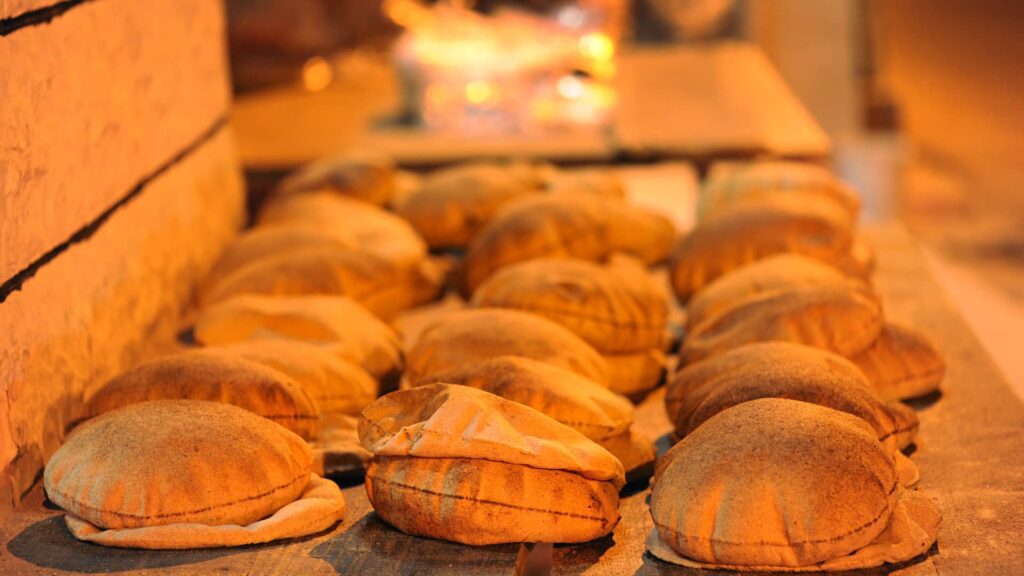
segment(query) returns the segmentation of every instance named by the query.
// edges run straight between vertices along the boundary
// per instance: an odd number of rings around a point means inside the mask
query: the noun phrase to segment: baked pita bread
[[[813,194],[830,199],[845,209],[849,216],[851,225],[855,223],[861,204],[859,194],[826,167],[812,163],[775,160],[763,160],[754,162],[720,161],[711,166],[705,185],[697,196],[697,221],[703,221],[746,201],[786,194]]]
[[[828,350],[849,357],[861,352],[875,341],[883,325],[882,309],[878,298],[865,283],[853,280],[833,281],[813,281],[797,278],[766,279],[766,287],[762,288],[746,274],[729,274],[707,288],[708,296],[701,295],[699,304],[688,317],[686,335],[681,354],[685,363],[692,363],[744,344],[771,341],[784,341],[800,343]]]
[[[678,437],[684,437],[713,416],[735,405],[758,398],[784,398],[817,404],[857,416],[869,423],[875,431],[878,438],[893,454],[913,442],[919,427],[919,421],[913,411],[897,403],[886,404],[878,398],[864,374],[849,360],[827,351],[789,342],[766,342],[742,346],[689,366],[678,372],[669,384],[665,400],[667,410]]]
[[[501,356],[444,371],[431,376],[420,384],[443,383],[471,386],[530,407],[580,432],[606,449],[622,462],[628,482],[640,480],[650,475],[655,457],[653,442],[632,429],[633,407],[625,398],[575,373],[526,358],[511,356]]]
[[[633,405],[623,397],[576,373],[532,359],[514,356],[499,356],[435,373],[417,383],[421,385],[440,383],[454,384],[472,387],[530,407],[577,431],[597,442],[621,434],[627,430],[633,419]]]
[[[672,284],[678,297],[685,302],[705,286],[727,273],[764,258],[783,253],[796,253],[830,264],[846,260],[853,244],[854,230],[844,209],[830,199],[794,194],[781,194],[745,201],[702,222],[676,246],[670,265]]]
[[[360,411],[377,397],[378,383],[360,366],[336,356],[326,349],[295,340],[262,339],[245,341],[202,349],[205,353],[246,359],[273,368],[288,376],[305,389],[317,405],[322,416],[337,414],[358,415]]]
[[[665,454],[665,464],[659,466],[651,496],[651,512],[658,538],[651,537],[649,550],[663,560],[692,566],[733,570],[854,569],[906,561],[927,551],[936,539],[939,514],[932,503],[914,498],[901,488],[892,457],[877,439],[875,432],[863,419],[814,404],[772,397],[743,403],[723,411],[705,422]],[[910,517],[910,508],[919,506],[922,512]]]
[[[723,311],[742,304],[746,300],[801,286],[835,285],[840,286],[859,282],[848,278],[835,268],[799,254],[778,254],[742,267],[708,284],[687,303],[687,317],[689,326],[694,326]]]
[[[231,405],[193,400],[163,400],[133,404],[98,417],[78,427],[49,460],[43,476],[48,499],[67,511],[66,522],[76,538],[108,546],[173,549],[241,545],[312,534],[332,526],[344,513],[344,499],[336,486],[311,475],[311,453],[304,440],[270,421]]]
[[[411,384],[416,384],[437,373],[494,357],[511,355],[529,358],[572,371],[602,385],[608,385],[608,368],[603,358],[589,345],[566,328],[541,316],[515,310],[491,308],[477,308],[452,311],[424,329],[408,353],[405,379]]]
[[[361,200],[381,207],[390,201],[396,187],[396,166],[392,158],[378,151],[352,149],[336,155],[320,159],[302,167],[285,178],[274,192],[275,197],[280,197],[303,193],[324,191]]]
[[[945,362],[941,354],[928,337],[916,330],[897,324],[887,322],[876,340],[868,348],[852,357],[853,362],[864,372],[880,397],[887,400],[899,400],[923,396],[938,390],[945,373]]]
[[[194,327],[195,339],[206,345],[223,345],[242,341],[270,339],[296,340],[320,346],[341,358],[357,364],[378,380],[391,379],[402,370],[402,358],[399,338],[394,330],[355,301],[342,296],[288,296],[243,295],[231,298],[202,310]]]
[[[432,248],[464,247],[491,218],[501,205],[514,198],[536,192],[542,183],[539,172],[533,165],[522,163],[505,164],[486,162],[477,162],[459,165],[434,171],[424,178],[420,188],[398,207],[397,213],[414,227]]]
[[[630,399],[635,402],[640,402],[652,390],[663,383],[667,375],[669,359],[662,350],[654,348],[637,352],[617,354],[603,354],[602,356],[608,366],[609,382],[609,389]]]
[[[464,280],[467,293],[471,293],[496,270],[515,263],[540,258],[572,258],[595,261],[604,260],[617,251],[630,254],[649,264],[657,263],[668,255],[675,237],[674,227],[666,217],[630,205],[617,199],[586,194],[565,193],[533,196],[505,204],[498,214],[478,233],[469,246],[464,264]]]
[[[360,439],[373,456],[366,477],[367,494],[378,515],[404,532],[477,545],[522,541],[579,542],[601,537],[613,529],[618,520],[618,490],[625,480],[621,462],[582,434],[526,406],[465,386],[435,384],[404,390],[384,396],[365,410],[360,425]]]
[[[234,405],[278,423],[307,440],[315,438],[319,431],[320,412],[316,403],[306,389],[278,370],[244,358],[212,355],[198,351],[189,351],[157,358],[137,365],[112,378],[90,397],[85,409],[86,416],[92,418],[128,405],[153,400],[205,400]]]
[[[627,268],[623,266],[609,267],[583,260],[542,258],[519,263],[501,269],[480,285],[473,295],[472,302],[475,306],[518,309],[546,317],[570,329],[602,353],[623,353],[665,347],[668,337],[667,327],[669,308],[668,296],[642,266]]]
[[[204,308],[232,297],[249,294],[276,296],[327,295],[351,297],[380,317],[391,318],[403,310],[435,299],[440,293],[446,273],[431,260],[424,260],[412,267],[401,267],[361,251],[343,250],[334,246],[318,245],[297,248],[259,259],[236,270],[208,289],[202,304]]]
[[[213,268],[204,280],[201,298],[205,299],[208,291],[233,272],[260,259],[298,249],[309,247],[325,246],[344,251],[358,249],[359,244],[354,235],[342,230],[329,230],[292,225],[284,225],[253,228],[244,232],[228,245]]]
[[[339,196],[330,192],[311,192],[274,198],[261,209],[257,221],[259,227],[278,225],[318,228],[333,232],[340,230],[355,237],[360,251],[398,267],[411,267],[421,262],[427,255],[427,245],[415,230],[406,221],[392,213],[360,200]]]

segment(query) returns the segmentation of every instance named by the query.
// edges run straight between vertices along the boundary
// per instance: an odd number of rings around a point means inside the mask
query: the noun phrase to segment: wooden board
[[[926,559],[900,569],[899,574],[995,575],[1024,573],[1024,463],[1024,405],[1012,392],[960,317],[951,310],[938,286],[933,283],[913,241],[899,227],[869,229],[866,236],[879,254],[876,282],[890,316],[928,331],[946,353],[949,369],[942,396],[919,405],[923,432],[913,459],[920,465],[923,491],[938,501],[945,517],[938,544]],[[164,552],[110,549],[75,541],[64,527],[60,512],[47,505],[38,485],[3,529],[0,574],[54,574],[124,572],[147,574],[309,574],[313,575],[354,574],[400,575],[425,574],[511,574],[519,547],[514,545],[476,548],[404,535],[386,525],[370,511],[362,485],[345,488],[349,509],[344,522],[326,533],[297,541],[234,549]],[[648,489],[627,492],[621,503],[622,520],[611,536],[584,545],[555,547],[554,574],[620,575],[707,574],[664,564],[645,553],[643,541],[651,525],[646,504]],[[660,436],[669,429],[658,396],[652,396],[638,410],[637,420],[651,436]],[[880,568],[858,574],[890,573]],[[660,438],[659,449],[667,449],[666,439]]]
[[[619,102],[613,128],[617,148],[628,155],[690,158],[695,159],[764,154],[789,157],[822,158],[829,156],[831,145],[828,137],[788,87],[761,51],[752,44],[727,42],[696,47],[628,50],[619,57],[616,84]]]
[[[609,126],[546,131],[534,134],[489,135],[484,137],[432,133],[393,121],[401,107],[398,83],[390,66],[383,60],[364,62],[358,67],[348,66],[339,58],[336,82],[320,92],[309,92],[296,85],[245,95],[236,101],[232,120],[238,135],[242,163],[249,170],[282,170],[355,146],[371,147],[390,153],[405,166],[430,166],[474,158],[511,156],[540,158],[562,162],[598,162],[621,156],[698,159],[766,154],[824,159],[830,152],[830,141],[758,48],[750,44],[731,42],[698,47],[666,48],[629,48],[617,61],[618,110]]]

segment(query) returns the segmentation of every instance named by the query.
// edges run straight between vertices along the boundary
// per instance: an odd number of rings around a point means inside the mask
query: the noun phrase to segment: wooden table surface
[[[271,89],[238,98],[231,119],[238,137],[242,165],[248,170],[283,170],[352,146],[376,148],[392,154],[405,166],[427,166],[480,157],[532,157],[565,162],[597,162],[621,157],[702,159],[763,154],[824,159],[830,152],[831,142],[757,47],[741,42],[725,42],[698,47],[626,48],[618,58],[616,85],[620,101],[610,125],[531,134],[478,137],[431,133],[393,121],[401,107],[398,83],[391,67],[384,60],[362,60],[359,66],[340,65],[334,82],[324,90],[310,93],[297,85]]]
[[[1024,409],[962,320],[950,308],[941,291],[929,277],[916,245],[901,228],[891,226],[866,230],[867,239],[878,251],[879,265],[875,280],[890,318],[902,320],[929,332],[943,350],[948,360],[948,373],[941,396],[919,404],[922,434],[913,457],[922,472],[921,490],[939,502],[944,518],[937,546],[926,559],[900,569],[899,574],[1002,575],[1024,574]],[[1,530],[0,575],[138,572],[142,574],[181,574],[318,575],[511,574],[519,547],[512,545],[477,548],[404,535],[384,524],[370,509],[361,484],[344,489],[349,511],[343,523],[322,534],[294,541],[232,549],[160,552],[105,548],[76,541],[65,528],[59,511],[46,504],[38,485]],[[658,561],[645,553],[644,539],[651,526],[646,503],[649,491],[644,487],[625,494],[621,504],[622,520],[611,536],[583,545],[555,547],[553,573],[599,575],[712,574],[687,570]],[[668,422],[662,411],[660,393],[655,393],[638,408],[637,421],[665,450]],[[884,574],[890,571],[881,569],[858,574]]]
[[[724,42],[685,48],[650,48],[629,50],[620,55],[615,83],[619,101],[612,132],[616,147],[628,156],[649,156],[703,160],[726,156],[765,155],[802,158],[825,158],[831,151],[830,139],[786,84],[760,49],[753,45],[737,42]]]

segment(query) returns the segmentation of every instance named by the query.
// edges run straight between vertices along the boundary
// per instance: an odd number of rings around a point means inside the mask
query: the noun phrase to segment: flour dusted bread
[[[608,385],[608,368],[604,360],[592,347],[566,328],[541,316],[515,310],[491,308],[478,308],[454,311],[445,315],[426,328],[408,353],[405,377],[410,383],[415,384],[434,374],[471,363],[499,356],[513,355],[525,357],[570,370],[604,386]]]
[[[872,426],[879,440],[893,452],[912,443],[920,424],[913,411],[897,403],[887,405],[876,396],[864,374],[850,360],[826,351],[788,342],[769,342],[745,345],[687,367],[679,372],[670,382],[665,400],[668,413],[678,437],[684,437],[713,416],[738,404],[760,398],[786,398],[821,405],[857,416]]]
[[[462,385],[482,390],[530,407],[578,431],[593,440],[599,441],[625,432],[632,422],[633,406],[625,398],[590,380],[573,372],[532,359],[514,356],[499,356],[435,373],[420,381],[419,385],[442,383]]]
[[[641,401],[651,390],[664,383],[668,369],[669,361],[667,356],[662,350],[654,348],[634,352],[615,354],[601,354],[608,367],[608,375],[609,389],[636,402]]]
[[[305,389],[283,373],[265,365],[242,358],[209,355],[198,351],[190,351],[157,358],[137,365],[116,376],[103,385],[88,401],[85,412],[88,417],[94,417],[127,405],[152,400],[181,399],[215,401],[237,406],[276,422],[306,439],[314,438],[319,430],[319,411],[315,402]]]
[[[796,253],[830,264],[846,260],[853,244],[854,234],[846,210],[828,198],[795,194],[780,194],[747,200],[702,222],[675,247],[670,265],[672,285],[681,300],[686,301],[702,288],[722,275],[763,258],[782,253]]]
[[[945,362],[941,354],[928,337],[914,329],[894,323],[886,323],[877,339],[867,349],[852,357],[853,362],[865,373],[880,397],[889,400],[907,399],[926,395],[938,389],[945,374]]]
[[[356,239],[360,251],[400,267],[412,266],[422,261],[427,255],[427,244],[405,220],[385,210],[362,201],[325,192],[318,192],[273,198],[260,211],[257,222],[259,227],[281,226],[301,226],[320,229],[331,232],[343,231]]]
[[[856,220],[860,207],[860,199],[856,192],[825,166],[802,162],[771,160],[750,162],[723,161],[713,164],[707,178],[707,182],[698,195],[697,210],[698,220],[705,220],[747,200],[776,196],[780,194],[815,195],[830,199],[846,210],[852,223]]]
[[[542,183],[540,168],[524,163],[510,163],[476,162],[440,169],[425,176],[419,189],[407,198],[395,211],[415,228],[432,248],[464,247],[493,216],[500,206],[511,199],[536,192]]]
[[[464,266],[465,289],[470,293],[495,271],[508,265],[542,257],[579,259],[597,261],[605,259],[615,252],[623,252],[633,255],[649,264],[663,260],[671,249],[675,231],[670,221],[662,216],[630,205],[618,199],[585,194],[568,193],[543,195],[518,200],[505,206],[488,225],[484,227],[469,245]]]
[[[757,274],[740,272],[722,277],[699,294],[687,319],[687,332],[682,351],[684,362],[690,363],[744,344],[769,341],[785,341],[801,343],[835,352],[848,357],[863,351],[877,338],[884,322],[880,302],[871,289],[861,281],[842,278],[830,278],[824,274],[814,277],[804,273],[788,274],[786,268],[768,263],[758,263]]]
[[[311,451],[302,439],[273,422],[231,405],[192,400],[164,400],[135,404],[104,414],[78,427],[48,461],[43,480],[48,498],[68,512],[67,523],[75,537],[105,545],[151,548],[186,548],[248,544],[315,533],[331,526],[344,514],[344,500],[336,486],[323,484],[311,471]]]
[[[213,355],[243,358],[275,369],[288,376],[306,390],[318,407],[321,415],[334,414],[356,415],[377,397],[378,383],[360,366],[334,355],[326,349],[295,340],[265,339],[244,341],[204,349],[203,352]]]
[[[667,338],[668,296],[643,267],[610,267],[584,260],[543,258],[511,265],[496,272],[473,293],[472,303],[478,306],[518,309],[544,316],[568,328],[603,353],[633,352],[650,348],[664,348]]]
[[[794,288],[824,285],[841,286],[867,286],[857,280],[847,278],[839,270],[805,256],[797,254],[780,254],[746,265],[707,285],[687,303],[688,322],[693,326],[716,314],[751,300]]]
[[[852,415],[804,402],[775,398],[754,400],[729,408],[708,420],[670,450],[658,467],[650,503],[655,530],[648,541],[648,550],[661,559],[693,567],[739,570],[848,570],[904,561],[924,553],[934,542],[938,527],[938,511],[929,500],[900,487],[893,460],[867,423]]]
[[[366,477],[366,491],[376,513],[390,524],[407,533],[478,545],[512,542],[583,542],[608,534],[618,521],[618,489],[625,482],[621,462],[583,435],[533,409],[470,387],[436,384],[399,391],[383,397],[365,409],[360,425],[360,441],[373,455]]]
[[[376,205],[384,205],[390,201],[397,186],[397,172],[394,160],[385,154],[377,151],[353,149],[337,155],[323,158],[304,166],[284,179],[275,192],[275,196],[285,196],[309,192],[327,192],[357,199]]]
[[[437,383],[457,384],[477,388],[530,407],[580,432],[606,449],[622,461],[628,477],[634,471],[652,463],[654,459],[653,443],[648,439],[632,433],[630,427],[633,421],[633,407],[629,401],[588,379],[573,372],[526,358],[511,356],[502,356],[454,368],[430,376],[420,384]]]
[[[342,358],[358,364],[378,380],[392,377],[402,369],[402,359],[399,338],[394,330],[355,301],[341,296],[289,296],[244,295],[231,298],[202,310],[194,327],[195,338],[205,345],[220,345],[249,340],[274,339],[297,340],[320,346]]]
[[[227,246],[215,265],[203,282],[204,293],[235,271],[258,260],[305,247],[325,246],[344,251],[358,249],[359,244],[354,235],[342,229],[328,230],[297,225],[283,225],[253,228],[241,234]]]
[[[323,295],[348,296],[380,316],[388,318],[407,308],[432,300],[439,294],[445,274],[426,259],[411,267],[398,266],[391,262],[357,250],[345,250],[332,246],[317,245],[302,247],[259,259],[234,271],[205,291],[204,307],[239,295],[254,294],[277,296]]]
[[[301,438],[266,420],[234,407],[210,402],[166,400],[136,404],[92,420],[79,427],[51,459],[46,468],[45,483],[49,499],[69,512],[102,528],[129,528],[183,522],[210,524],[249,524],[265,517],[297,497],[309,482],[311,454]]]

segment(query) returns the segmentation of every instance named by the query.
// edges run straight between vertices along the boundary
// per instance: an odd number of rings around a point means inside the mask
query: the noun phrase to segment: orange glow
[[[315,56],[306,61],[302,70],[302,78],[305,89],[312,92],[320,91],[327,87],[332,82],[334,74],[332,66],[327,60],[319,56]]]
[[[609,61],[613,58],[615,51],[615,46],[614,42],[608,35],[598,32],[591,32],[579,38],[579,47],[581,54],[588,58],[599,61]]]
[[[482,80],[476,80],[467,84],[465,90],[466,99],[473,104],[481,104],[486,102],[494,96],[495,91],[495,87],[492,83]]]
[[[432,20],[433,16],[429,8],[426,7],[416,0],[385,0],[382,10],[388,18],[397,24],[406,28],[426,25]]]
[[[580,97],[584,91],[584,86],[582,81],[574,75],[566,75],[559,79],[557,83],[557,90],[560,95],[567,99],[575,99]]]

